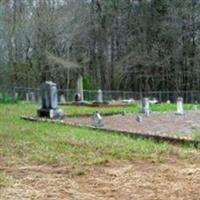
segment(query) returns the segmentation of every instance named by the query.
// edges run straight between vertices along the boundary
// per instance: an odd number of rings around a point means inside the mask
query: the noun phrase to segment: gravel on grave
[[[136,114],[127,114],[123,116],[121,114],[109,116],[102,116],[103,120],[103,129],[122,131],[133,133],[150,134],[164,136],[185,138],[188,139],[194,139],[194,134],[199,134],[195,136],[200,136],[200,111],[189,111],[182,115],[176,115],[175,112],[168,112],[162,113],[154,112],[156,113],[151,113],[149,117],[143,116],[145,115],[134,113]],[[92,126],[92,117],[66,117],[64,120],[65,123],[81,126]],[[142,116],[143,121],[141,123],[136,120],[138,115]]]

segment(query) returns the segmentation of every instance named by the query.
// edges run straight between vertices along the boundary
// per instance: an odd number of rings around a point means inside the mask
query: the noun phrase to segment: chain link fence
[[[101,92],[103,92],[103,97],[104,101],[117,101],[133,99],[138,101],[139,100],[144,97],[148,97],[148,98],[153,100],[154,99],[158,100],[160,102],[164,102],[168,101],[175,102],[178,97],[183,97],[185,103],[191,103],[200,102],[200,92],[198,91],[163,91],[141,92],[121,91],[105,90]],[[11,95],[16,98],[20,100],[39,102],[40,100],[40,92],[39,88],[34,88],[16,87],[12,88],[4,87],[0,87],[0,97],[2,94],[7,95]],[[70,89],[58,89],[58,100],[63,103],[66,102],[73,102],[76,92],[76,90]],[[85,101],[96,101],[97,94],[97,90],[84,90],[83,92]]]

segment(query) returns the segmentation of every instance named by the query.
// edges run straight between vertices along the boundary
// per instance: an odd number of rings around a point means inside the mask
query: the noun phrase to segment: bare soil
[[[177,115],[173,112],[159,113],[152,113],[149,117],[139,114],[127,114],[124,116],[120,115],[122,114],[110,116],[103,116],[103,128],[110,130],[124,131],[132,133],[151,134],[163,135],[171,137],[177,137],[189,139],[194,139],[194,137],[198,136],[198,132],[200,132],[200,111],[188,111],[183,116]],[[92,125],[92,121],[91,117],[76,117],[72,118],[65,118],[64,122],[67,123],[74,124],[72,125],[90,126]],[[142,115],[142,123],[138,122],[136,119],[138,115]]]
[[[149,160],[141,161],[114,161],[105,165],[85,167],[75,166],[64,166],[60,167],[52,166],[24,166],[4,168],[4,169],[13,179],[12,184],[8,187],[0,189],[0,200],[26,200],[30,199],[35,200],[53,200],[57,199],[74,200],[140,200],[200,200],[200,162],[194,161],[196,162],[183,161],[176,158],[172,158],[164,163],[153,162]]]

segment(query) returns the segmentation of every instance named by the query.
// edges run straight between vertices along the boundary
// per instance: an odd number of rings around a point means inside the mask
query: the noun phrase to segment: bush
[[[0,103],[17,103],[18,99],[16,98],[12,95],[4,93],[0,93]]]

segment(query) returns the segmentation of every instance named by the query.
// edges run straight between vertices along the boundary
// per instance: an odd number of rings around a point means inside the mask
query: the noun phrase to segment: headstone
[[[177,97],[177,113],[175,114],[182,115],[184,114],[183,103],[183,98],[179,97],[178,99]]]
[[[169,100],[168,99],[166,103],[169,104],[172,102]]]
[[[93,126],[99,128],[97,127],[102,127],[103,126],[102,119],[102,118],[99,112],[95,112],[93,116],[92,117],[92,124]]]
[[[40,91],[41,95],[41,107],[38,111],[38,116],[41,117],[46,117],[51,119],[60,118],[64,117],[64,114],[61,109],[60,111],[58,108],[57,88],[56,84],[52,82],[48,81],[41,85]]]
[[[80,74],[77,80],[77,93],[80,94],[80,101],[84,101],[83,87],[83,78]]]
[[[75,96],[75,101],[76,103],[80,103],[81,101],[81,97],[80,93],[76,93]]]
[[[142,108],[141,112],[145,114],[147,116],[149,116],[150,113],[149,100],[148,98],[143,98],[142,101]]]
[[[139,116],[136,117],[136,121],[140,123],[144,122],[143,121],[143,120],[142,116],[137,115]]]
[[[30,101],[36,102],[34,101],[36,101],[35,94],[34,92],[30,92],[29,95],[29,97]]]
[[[14,95],[15,99],[18,99],[19,96],[17,92],[16,91]]]
[[[26,101],[30,101],[29,94],[30,93],[26,93]]]
[[[103,103],[103,93],[101,89],[100,88],[97,92],[97,103]]]
[[[65,104],[66,102],[65,96],[66,95],[62,94],[60,96],[60,102],[61,104]]]

